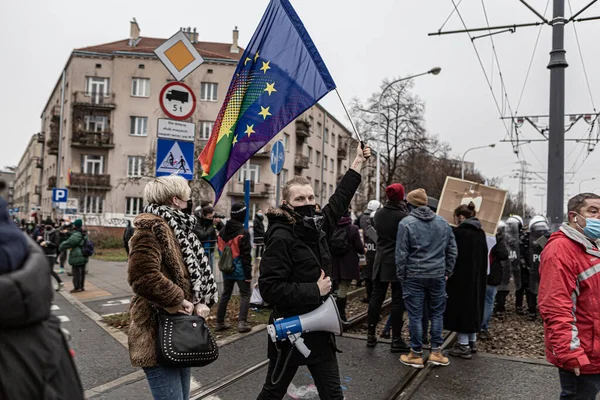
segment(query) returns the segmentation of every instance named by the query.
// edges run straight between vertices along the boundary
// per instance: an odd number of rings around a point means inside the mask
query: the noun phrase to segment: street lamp
[[[595,177],[593,177],[593,178],[581,180],[579,184],[579,192],[580,194],[582,190],[582,186],[581,188],[583,182],[595,180]]]
[[[497,145],[495,144],[490,144],[490,145],[471,148],[467,150],[466,150],[461,159],[461,179],[465,180],[464,179],[464,160],[467,153],[473,150],[488,148],[493,148]]]
[[[380,195],[381,178],[380,174],[381,166],[381,159],[380,138],[382,127],[382,109],[381,105],[385,92],[393,85],[399,82],[430,74],[435,75],[439,75],[441,71],[441,67],[434,67],[428,71],[423,73],[398,79],[388,84],[382,91],[380,95],[377,107],[378,117],[378,123],[380,132],[377,136],[377,147],[376,180],[376,198],[379,202],[381,200]]]

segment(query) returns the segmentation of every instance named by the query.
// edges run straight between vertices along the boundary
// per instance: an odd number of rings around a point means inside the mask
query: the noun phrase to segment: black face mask
[[[193,202],[190,198],[187,202],[187,207],[181,211],[189,215],[193,214],[192,213]]]
[[[307,204],[309,205],[298,206],[294,207],[294,211],[299,214],[305,217],[311,218],[315,216],[316,209],[316,205]]]

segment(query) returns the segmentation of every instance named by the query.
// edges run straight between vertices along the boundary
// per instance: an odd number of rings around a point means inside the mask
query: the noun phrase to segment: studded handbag
[[[191,367],[200,367],[205,366],[215,361],[219,355],[218,347],[216,342],[206,323],[205,319],[197,315],[169,314],[164,311],[155,308],[158,320],[157,327],[157,356],[159,365],[165,367],[176,367],[180,368]]]

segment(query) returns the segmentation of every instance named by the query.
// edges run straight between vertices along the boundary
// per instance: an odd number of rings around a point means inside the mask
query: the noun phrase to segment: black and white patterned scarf
[[[191,279],[194,303],[202,303],[210,306],[214,304],[218,301],[218,289],[206,254],[201,243],[193,231],[196,223],[196,218],[181,211],[168,206],[153,204],[149,204],[144,207],[143,212],[156,215],[164,219],[173,231],[181,249],[184,261]]]

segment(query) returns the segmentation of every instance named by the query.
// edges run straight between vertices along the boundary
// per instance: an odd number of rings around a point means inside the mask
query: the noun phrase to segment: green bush
[[[122,238],[113,236],[104,232],[97,232],[90,235],[91,238],[94,243],[96,248],[101,249],[116,249],[124,247],[123,243]]]

